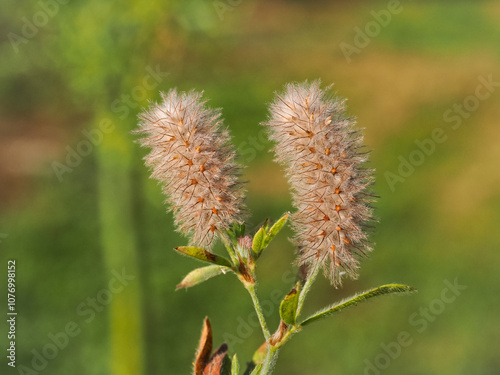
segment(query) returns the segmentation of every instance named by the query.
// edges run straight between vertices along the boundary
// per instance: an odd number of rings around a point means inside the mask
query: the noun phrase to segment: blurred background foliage
[[[187,242],[172,230],[172,215],[165,213],[164,198],[141,161],[146,151],[139,148],[130,132],[135,127],[139,110],[170,88],[204,90],[211,106],[220,107],[245,164],[244,179],[248,180],[249,229],[291,208],[287,185],[279,166],[272,162],[269,145],[259,124],[266,119],[266,104],[286,82],[319,78],[348,100],[349,111],[365,129],[367,147],[373,150],[371,164],[377,171],[377,229],[373,235],[377,250],[362,264],[360,280],[345,282],[343,289],[335,290],[323,279],[316,284],[305,308],[310,312],[342,297],[387,282],[403,282],[417,287],[421,293],[407,298],[388,298],[366,304],[308,328],[282,350],[275,374],[366,374],[365,370],[403,330],[409,332],[413,341],[381,374],[497,374],[500,363],[498,355],[500,275],[498,271],[500,204],[498,163],[500,159],[498,119],[500,115],[498,87],[472,111],[465,113],[456,131],[442,116],[475,92],[481,77],[500,80],[500,3],[496,1],[402,1],[402,9],[348,62],[339,46],[342,42],[353,45],[357,27],[364,29],[376,13],[388,7],[385,1],[189,1],[111,2],[92,0],[27,2],[4,1],[0,6],[0,162],[0,230],[1,264],[16,258],[18,311],[17,364],[32,367],[32,358],[51,342],[49,334],[61,332],[73,320],[81,330],[39,373],[52,374],[189,374],[203,318],[208,314],[213,324],[216,345],[231,338],[229,351],[238,353],[241,362],[248,360],[262,340],[260,330],[247,326],[251,303],[233,275],[221,276],[191,290],[174,292],[176,283],[197,264],[174,253],[172,248]],[[293,283],[286,271],[293,268],[294,250],[287,240],[288,228],[261,259],[259,294],[267,301],[272,292],[286,294]],[[407,161],[418,140],[430,139],[434,128],[443,128],[448,139],[391,190],[386,172],[398,173],[401,157]],[[422,333],[409,319],[439,300],[447,279],[468,287],[438,314],[431,314]],[[135,278],[110,300],[99,303],[115,273],[124,270]],[[102,135],[93,147],[69,166],[67,159],[86,140],[89,133]],[[278,324],[276,307],[270,316],[271,328]],[[5,323],[1,328],[2,343],[7,343]],[[95,313],[91,322],[83,313],[89,309]],[[6,302],[6,287],[1,287],[0,298]],[[102,133],[102,122],[110,124],[110,131]],[[234,337],[249,336],[242,343]],[[2,373],[11,369],[2,363]]]

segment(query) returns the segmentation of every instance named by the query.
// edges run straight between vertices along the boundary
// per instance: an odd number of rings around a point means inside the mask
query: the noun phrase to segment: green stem
[[[269,347],[268,345],[268,349],[266,357],[263,363],[263,366],[260,371],[259,375],[264,375],[271,374],[271,372],[273,368],[277,358],[278,357],[279,349],[278,347]]]
[[[274,346],[268,345],[268,348],[265,359],[263,362],[263,366],[260,372],[260,375],[264,375],[271,374],[272,368],[273,368],[278,356],[279,348],[285,344],[291,337],[295,333],[301,329],[301,326],[293,326]],[[318,274],[320,269],[319,265],[315,265],[309,274],[300,293],[297,310],[297,318],[301,311],[308,293]],[[254,300],[254,294],[257,304],[253,301],[260,320],[260,316],[257,307],[259,308],[257,296],[255,295],[254,285],[251,285],[252,291],[247,287],[253,299]],[[264,336],[266,337],[266,341],[269,342],[269,332],[266,327],[264,331]]]
[[[299,298],[297,309],[297,315],[296,313],[297,319],[299,316],[301,311],[308,293],[317,276],[319,272],[320,267],[319,264],[316,264],[309,274],[303,287],[300,293]]]
[[[268,341],[271,335],[266,322],[261,305],[260,304],[255,288],[255,284],[244,283],[245,287],[248,291],[250,295],[257,315],[262,329],[265,340]]]
[[[300,326],[295,326],[297,327],[292,327],[283,337],[275,346],[275,348],[279,349],[282,346],[288,341],[293,334],[299,331],[302,327]]]

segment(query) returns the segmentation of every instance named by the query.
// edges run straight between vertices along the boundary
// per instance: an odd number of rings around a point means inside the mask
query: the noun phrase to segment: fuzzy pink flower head
[[[253,245],[252,240],[253,240],[251,236],[247,235],[248,236],[239,237],[238,240],[238,245],[243,249],[247,250],[251,250]]]
[[[288,84],[282,94],[278,95],[270,108],[270,119],[264,124],[270,128],[271,138],[275,143],[274,149],[277,161],[285,165],[292,192],[294,205],[297,210],[292,216],[292,225],[296,234],[294,239],[299,248],[298,263],[309,266],[322,266],[329,275],[332,284],[339,285],[344,271],[353,278],[357,277],[360,256],[372,250],[367,238],[366,227],[373,219],[370,204],[373,200],[366,188],[373,183],[373,170],[361,167],[367,160],[367,154],[361,152],[363,138],[355,128],[355,120],[344,115],[345,101],[331,98],[328,93],[320,88],[320,81],[310,83]]]
[[[162,102],[153,105],[140,116],[140,129],[136,132],[144,134],[140,144],[151,148],[151,152],[145,157],[146,165],[152,168],[152,176],[161,183],[169,205],[174,214],[176,224],[180,232],[191,237],[192,244],[209,247],[218,233],[227,229],[235,222],[241,222],[244,196],[242,185],[238,180],[240,168],[235,161],[235,152],[230,143],[229,132],[222,127],[220,111],[207,108],[198,92],[178,93],[176,89],[172,89],[166,94],[162,94]]]

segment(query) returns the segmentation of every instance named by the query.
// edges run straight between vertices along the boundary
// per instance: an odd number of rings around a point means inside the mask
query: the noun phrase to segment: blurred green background
[[[499,310],[500,178],[499,167],[500,5],[499,1],[402,1],[391,14],[390,2],[380,1],[156,1],[46,0],[27,2],[3,1],[0,6],[0,180],[1,310],[7,306],[7,259],[17,261],[17,369],[7,367],[5,355],[1,365],[1,374],[189,374],[204,316],[211,317],[215,345],[229,340],[231,354],[237,352],[242,365],[262,342],[260,329],[249,326],[250,300],[233,275],[221,276],[191,290],[174,292],[176,284],[197,264],[174,253],[173,248],[187,242],[173,231],[171,214],[166,213],[160,189],[141,162],[146,150],[140,149],[130,131],[136,127],[138,111],[169,88],[204,90],[211,106],[220,107],[242,157],[248,183],[249,228],[255,228],[267,217],[276,218],[291,207],[287,184],[279,166],[274,163],[260,123],[266,119],[266,104],[286,82],[319,78],[348,100],[348,110],[365,130],[367,147],[372,150],[371,166],[377,169],[375,192],[380,196],[376,211],[379,222],[373,236],[375,251],[362,264],[359,281],[346,281],[342,289],[334,290],[323,277],[314,287],[305,309],[308,313],[355,292],[390,282],[404,282],[420,289],[415,296],[375,300],[311,326],[282,349],[275,374],[499,374]],[[259,261],[259,295],[269,301],[271,293],[283,295],[292,287],[294,250],[287,239],[291,234],[287,228]],[[442,302],[447,280],[466,286],[452,303]],[[408,332],[412,343],[398,352],[394,346],[400,332]],[[7,323],[0,324],[0,348],[7,349]],[[273,330],[278,325],[277,310],[274,304],[269,319]],[[439,128],[445,142],[430,141]],[[419,151],[419,141],[427,145],[428,155]],[[122,283],[113,281],[123,272],[128,276]],[[384,354],[391,347],[394,359]]]

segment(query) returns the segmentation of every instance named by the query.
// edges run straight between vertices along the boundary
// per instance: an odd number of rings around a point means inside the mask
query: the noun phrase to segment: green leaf
[[[234,244],[237,245],[238,241],[239,238],[244,236],[245,234],[245,224],[233,223],[231,228],[226,231],[229,235]]]
[[[231,267],[231,263],[225,258],[218,255],[212,253],[204,249],[204,248],[188,246],[182,246],[174,249],[180,253],[203,261],[227,267]]]
[[[253,370],[250,375],[258,375],[260,372],[262,368],[262,364],[258,364]]]
[[[228,267],[216,265],[211,265],[209,266],[202,267],[194,270],[187,274],[181,282],[176,287],[176,289],[188,288],[199,284],[214,277],[231,270]]]
[[[238,361],[237,356],[235,353],[232,359],[231,374],[232,375],[239,375],[239,365]]]
[[[263,227],[265,232],[268,232],[269,228],[270,220],[269,218],[266,218],[262,226]]]
[[[399,293],[403,294],[407,294],[417,291],[413,287],[401,284],[387,284],[351,297],[320,311],[306,319],[299,325],[305,326],[315,321],[328,317],[337,312],[358,304],[358,303],[363,302],[373,297],[389,294]]]
[[[267,352],[267,342],[264,342],[255,352],[252,358],[253,363],[256,364],[260,364],[264,362]]]
[[[221,236],[221,239],[227,251],[230,256],[231,260],[233,263],[233,265],[237,265],[238,264],[238,260],[234,254],[234,250],[233,248],[234,244],[231,243],[231,240],[226,238],[225,236]]]
[[[277,221],[274,224],[267,232],[265,238],[263,242],[263,248],[266,248],[270,242],[280,231],[286,223],[289,215],[288,211],[286,214]]]
[[[255,255],[256,260],[260,256],[263,250],[268,246],[270,242],[278,233],[283,227],[288,219],[289,213],[287,213],[281,218],[269,229],[269,222],[268,218],[263,225],[256,233],[253,238],[252,249]]]
[[[280,305],[280,317],[286,324],[291,325],[296,325],[296,319],[297,309],[300,292],[300,285],[298,282],[295,287],[290,291],[290,293],[285,296]]]
[[[265,237],[265,232],[263,227],[261,227],[257,232],[254,237],[253,240],[252,248],[253,252],[257,255],[257,258],[259,256],[264,247],[263,245]]]

